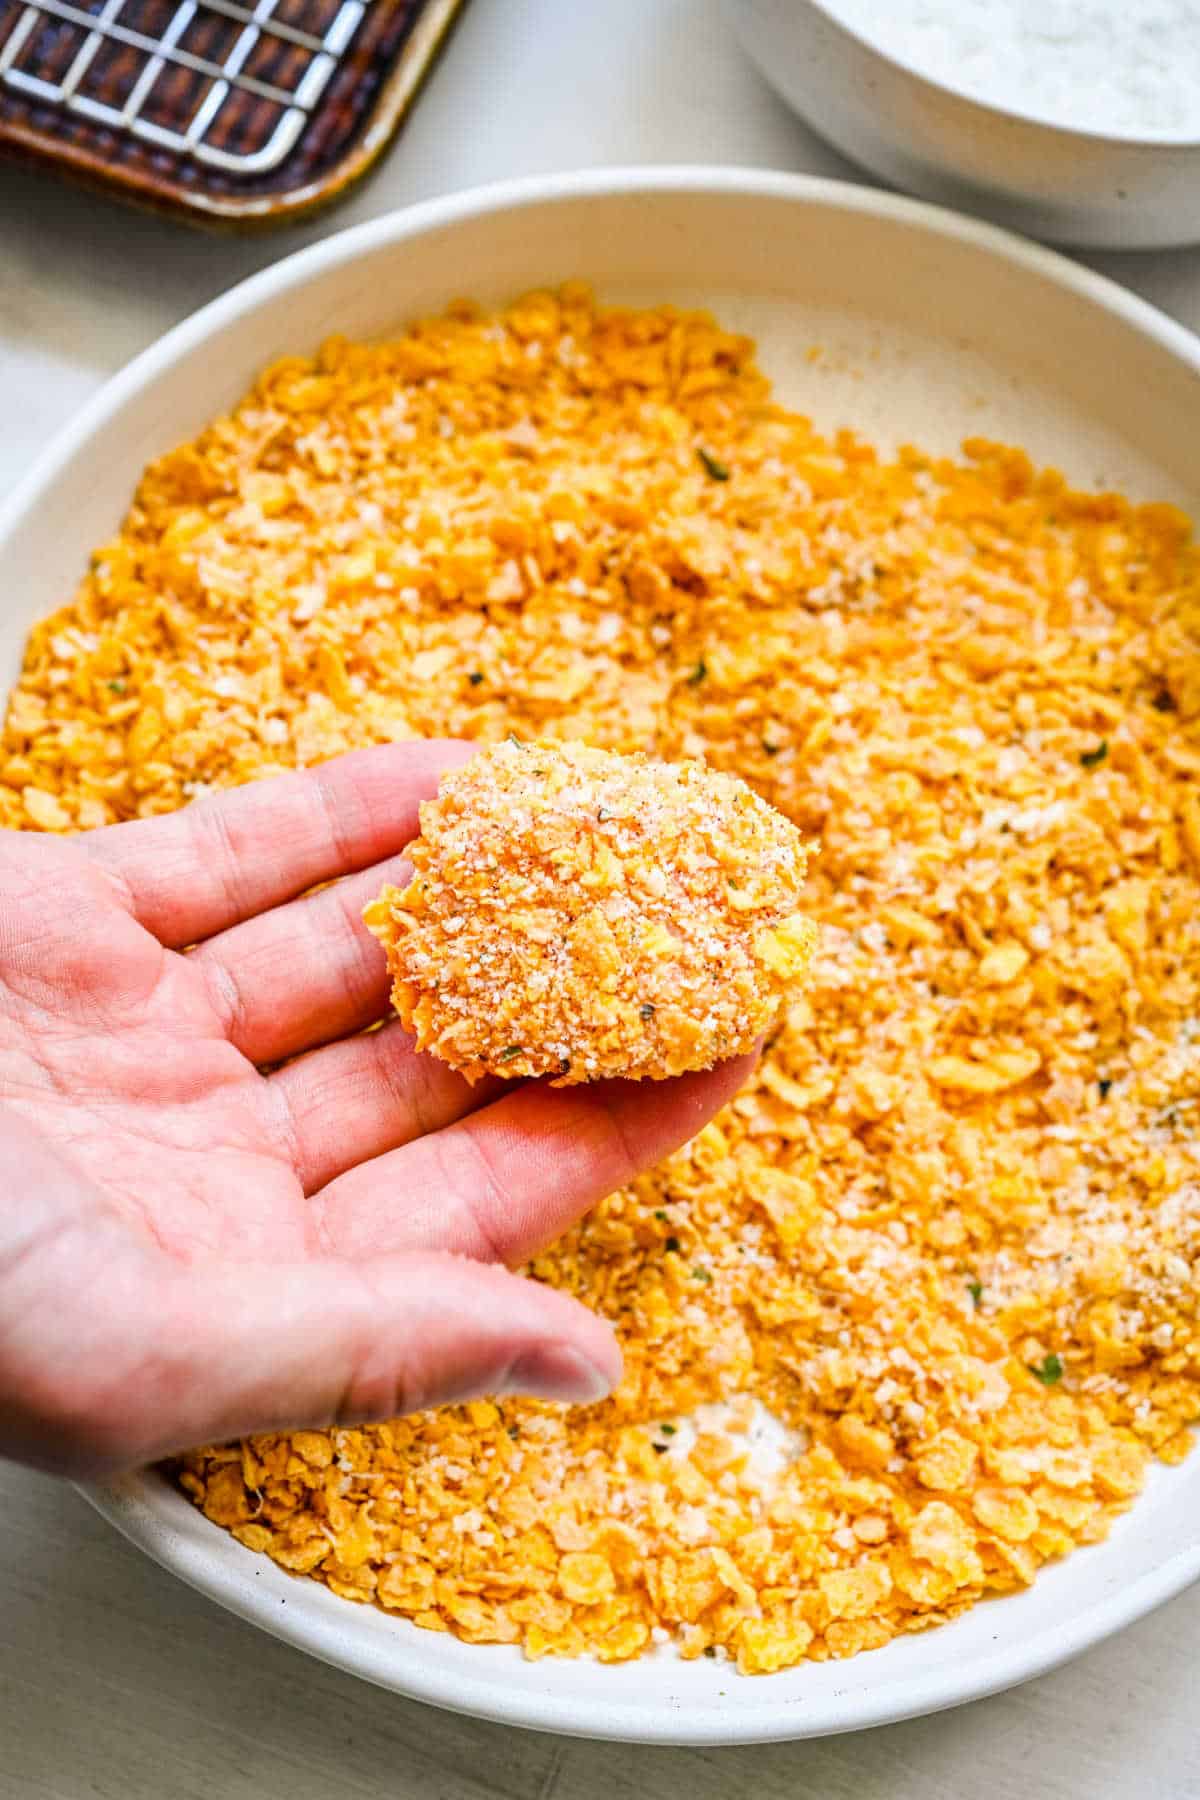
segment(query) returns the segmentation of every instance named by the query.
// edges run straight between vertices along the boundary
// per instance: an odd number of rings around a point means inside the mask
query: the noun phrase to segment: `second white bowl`
[[[1200,141],[1143,140],[1064,128],[988,104],[921,75],[836,19],[821,0],[728,0],[729,11],[745,49],[777,91],[832,145],[889,183],[932,200],[983,215],[1036,237],[1068,245],[1133,249],[1162,248],[1200,241]]]

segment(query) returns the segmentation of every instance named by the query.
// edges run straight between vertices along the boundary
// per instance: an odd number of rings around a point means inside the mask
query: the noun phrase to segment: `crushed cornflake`
[[[661,1079],[749,1052],[778,1015],[781,996],[809,962],[817,933],[796,909],[807,863],[803,840],[794,826],[736,777],[690,762],[669,764],[568,743],[524,743],[513,736],[443,778],[438,796],[420,807],[421,834],[408,850],[414,873],[406,889],[389,888],[365,909],[365,921],[386,948],[397,1014],[416,1042],[466,1075],[553,1076],[555,1086],[614,1076]]]
[[[1102,1537],[1140,1490],[1149,1458],[1182,1459],[1200,1406],[1200,1157],[1196,1135],[1200,1040],[1200,574],[1186,519],[1170,508],[1075,492],[1017,451],[971,441],[958,461],[907,450],[888,462],[847,432],[829,441],[772,403],[748,342],[697,314],[598,310],[572,286],[482,318],[464,306],[385,345],[330,344],[269,368],[236,412],[149,468],[121,532],[99,551],[72,604],[34,631],[5,726],[1,821],[56,832],[174,809],[188,797],[368,743],[423,735],[572,740],[730,769],[820,845],[804,897],[822,944],[751,1085],[686,1148],[602,1204],[531,1266],[617,1323],[628,1375],[611,1401],[580,1409],[487,1400],[375,1426],[267,1436],[182,1457],[175,1476],[207,1515],[283,1566],[430,1628],[544,1654],[631,1658],[664,1639],[754,1673],[867,1650],[1033,1580],[1044,1561]],[[741,1432],[680,1427],[745,1394],[793,1436],[794,1454],[765,1486]]]

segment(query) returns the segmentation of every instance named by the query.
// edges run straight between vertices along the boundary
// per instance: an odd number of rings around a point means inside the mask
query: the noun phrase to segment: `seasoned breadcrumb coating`
[[[363,915],[387,952],[396,1011],[419,1044],[474,1081],[484,1074],[555,1077],[554,1086],[612,1077],[664,1079],[749,1051],[775,1018],[786,986],[805,969],[816,943],[815,927],[797,911],[806,868],[804,843],[797,829],[737,778],[693,763],[670,764],[569,743],[525,742],[512,737],[443,778],[437,799],[421,804],[421,836],[408,848],[415,874],[406,889],[387,888]]]
[[[190,796],[383,740],[416,736],[564,738],[733,770],[819,844],[804,899],[822,934],[811,968],[745,1091],[691,1144],[609,1198],[532,1266],[615,1322],[627,1369],[618,1393],[596,1407],[480,1402],[367,1427],[273,1434],[189,1454],[174,1473],[206,1515],[284,1567],[428,1628],[544,1654],[631,1658],[668,1633],[686,1658],[709,1652],[751,1672],[856,1653],[1032,1581],[1045,1561],[1101,1537],[1141,1487],[1148,1458],[1182,1459],[1200,1406],[1200,788],[1200,560],[1179,512],[1074,490],[1015,451],[976,441],[955,461],[907,450],[889,459],[773,405],[749,343],[694,313],[599,310],[574,286],[484,317],[460,308],[382,345],[331,344],[269,368],[234,413],[149,468],[120,533],[98,551],[73,603],[35,629],[6,723],[0,822],[61,831],[175,808]]]

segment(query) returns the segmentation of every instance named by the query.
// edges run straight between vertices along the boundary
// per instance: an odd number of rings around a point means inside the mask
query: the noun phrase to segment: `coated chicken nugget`
[[[396,1011],[419,1044],[474,1081],[488,1072],[510,1076],[553,1076],[559,1086],[607,1077],[663,1079],[747,1052],[773,1020],[783,989],[806,968],[816,942],[816,928],[797,911],[806,869],[805,845],[797,829],[738,778],[691,761],[674,764],[572,744],[507,740],[445,777],[437,798],[421,805],[421,836],[410,848],[414,877],[405,889],[389,888],[365,910],[365,921],[387,950]]]

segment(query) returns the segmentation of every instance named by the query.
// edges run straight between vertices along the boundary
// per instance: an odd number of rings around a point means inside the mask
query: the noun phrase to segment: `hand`
[[[572,1223],[588,1206],[696,1132],[745,1078],[746,1060],[667,1084],[608,1083],[553,1092],[540,1083],[471,1088],[442,1064],[417,1054],[396,1021],[364,1034],[388,1010],[385,962],[359,913],[386,880],[404,882],[397,853],[417,832],[417,804],[467,746],[431,743],[383,747],[201,801],[178,813],[70,838],[0,833],[0,1452],[72,1475],[98,1475],[190,1445],[257,1431],[384,1417],[485,1392],[591,1402],[619,1380],[620,1356],[610,1328],[570,1298],[507,1271]]]

